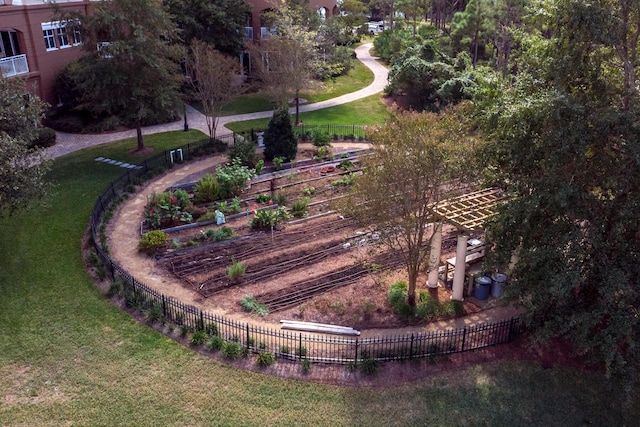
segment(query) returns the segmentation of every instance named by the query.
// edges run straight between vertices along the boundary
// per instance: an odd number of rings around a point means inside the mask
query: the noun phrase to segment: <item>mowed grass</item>
[[[346,74],[319,84],[312,90],[303,90],[299,96],[305,99],[310,103],[314,103],[333,98],[362,89],[373,82],[373,73],[359,61],[355,60],[353,68]],[[273,106],[267,97],[261,92],[241,95],[232,101],[223,108],[222,116],[225,116],[272,110]],[[199,108],[196,102],[193,107]]]
[[[401,387],[361,388],[313,384],[243,371],[200,355],[136,321],[105,298],[84,270],[81,254],[81,243],[96,196],[123,171],[118,167],[93,161],[96,156],[126,158],[131,141],[87,149],[58,159],[48,178],[58,186],[44,206],[0,221],[0,426],[48,426],[71,425],[104,426],[170,426],[201,425],[230,426],[413,426],[436,425],[635,425],[640,414],[637,407],[622,407],[620,395],[607,389],[601,374],[563,369],[547,369],[523,362],[489,363],[426,377]],[[146,143],[157,151],[177,145],[178,135],[170,133],[145,137]],[[196,141],[203,136],[193,131],[190,136]]]
[[[300,119],[307,125],[329,124],[344,125],[372,125],[383,123],[391,114],[385,104],[382,102],[380,93],[359,100],[333,107],[308,112],[300,113]],[[225,127],[235,132],[244,132],[253,129],[266,129],[270,119],[266,118],[226,124]],[[292,123],[295,120],[292,114]]]

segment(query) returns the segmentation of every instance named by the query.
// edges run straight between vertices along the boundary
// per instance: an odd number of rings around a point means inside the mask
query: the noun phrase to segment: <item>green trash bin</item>
[[[474,297],[479,300],[485,300],[489,297],[492,281],[490,277],[484,276],[478,276],[475,281],[475,286]]]

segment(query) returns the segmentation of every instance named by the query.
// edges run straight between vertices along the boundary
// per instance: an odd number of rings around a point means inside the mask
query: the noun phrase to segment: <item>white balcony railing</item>
[[[247,40],[252,40],[253,38],[253,27],[244,27],[244,39]]]
[[[26,56],[27,55],[24,54],[0,59],[0,70],[3,77],[9,77],[21,74],[29,73],[29,70]]]

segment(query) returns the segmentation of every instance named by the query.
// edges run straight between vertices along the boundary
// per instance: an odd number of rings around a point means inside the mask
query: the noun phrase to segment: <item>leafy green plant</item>
[[[331,138],[330,134],[320,129],[313,129],[310,133],[311,140],[313,145],[317,147],[331,146]]]
[[[241,160],[235,157],[230,164],[216,169],[216,176],[217,180],[220,185],[220,195],[224,198],[231,197],[241,192],[246,186],[247,181],[255,176],[255,170],[250,169],[246,166],[243,166]]]
[[[145,318],[148,323],[152,324],[158,322],[164,323],[164,316],[162,304],[158,302],[154,303],[144,311]]]
[[[118,296],[122,296],[124,287],[123,284],[123,280],[120,276],[113,281],[111,283],[107,292],[107,296],[111,298],[114,297]]]
[[[204,232],[205,236],[209,239],[217,242],[226,240],[233,237],[233,231],[229,226],[224,226],[218,229],[209,229]]]
[[[305,358],[300,360],[300,363],[303,374],[308,374],[310,371],[312,366],[312,362],[308,359]]]
[[[259,303],[256,300],[252,295],[246,295],[240,300],[240,304],[246,312],[251,312],[261,317],[266,317],[269,313],[267,306]]]
[[[272,199],[276,205],[280,206],[285,206],[287,205],[288,197],[287,193],[283,191],[279,191],[274,194],[273,195]]]
[[[224,345],[225,343],[224,339],[219,336],[215,335],[210,337],[207,343],[207,347],[212,351],[217,351],[221,349]]]
[[[290,218],[289,214],[285,208],[281,206],[276,209],[267,209],[259,210],[254,213],[254,217],[250,221],[250,226],[255,229],[268,229],[275,226],[280,223]]]
[[[222,344],[221,351],[225,357],[230,358],[228,359],[236,360],[243,356],[244,352],[242,346],[238,343],[234,341],[226,341]]]
[[[198,346],[202,345],[206,342],[207,338],[207,334],[204,330],[201,330],[194,332],[192,336],[191,335],[190,343],[193,345]]]
[[[181,338],[185,338],[186,337],[188,333],[190,328],[186,324],[182,324],[180,327],[180,336]]]
[[[378,361],[375,358],[371,357],[367,357],[363,359],[362,359],[360,363],[360,370],[363,374],[368,375],[372,375],[376,373],[378,371],[379,365]]]
[[[144,208],[144,212],[145,222],[153,229],[157,229],[162,227],[164,223],[180,220],[184,209],[192,205],[187,192],[183,190],[177,190],[174,192],[152,193],[147,202]]]
[[[138,250],[142,252],[153,253],[158,251],[166,246],[169,240],[169,235],[163,231],[159,230],[151,230],[144,235],[139,241],[138,246]]]
[[[257,355],[256,362],[257,364],[262,367],[266,367],[272,365],[275,361],[275,355],[271,352],[261,352]]]
[[[342,160],[338,166],[338,168],[339,168],[345,171],[349,170],[354,169],[354,164],[349,160]]]
[[[253,168],[255,164],[256,152],[256,145],[252,141],[246,140],[248,141],[236,141],[233,146],[229,147],[228,153],[228,157],[229,161],[233,161],[235,159],[239,159],[242,165]]]
[[[194,197],[196,203],[209,203],[219,199],[220,191],[220,185],[216,177],[211,174],[207,174],[200,178],[200,179],[193,189]]]
[[[263,159],[259,159],[255,166],[255,172],[256,176],[257,176],[261,175],[264,165],[264,161]]]
[[[308,206],[311,201],[310,197],[302,197],[294,202],[291,206],[290,212],[293,216],[297,218],[301,218],[305,217],[308,213]]]
[[[407,301],[408,295],[408,284],[404,281],[396,281],[389,287],[388,294],[388,300],[394,312],[404,317],[411,317],[414,315],[413,308],[409,305]]]
[[[238,282],[246,270],[246,264],[242,261],[233,260],[231,266],[227,268],[226,273],[227,276],[231,281]]]
[[[348,174],[343,176],[341,179],[333,181],[332,184],[334,186],[351,186],[354,182],[355,178],[355,174],[354,173],[350,173]]]
[[[277,156],[273,158],[272,161],[276,170],[282,170],[282,168],[283,164],[286,159],[283,157],[281,156]]]
[[[255,197],[257,203],[263,204],[267,203],[271,200],[271,196],[267,194],[260,194]]]
[[[316,188],[312,186],[308,186],[310,187],[305,187],[303,188],[303,192],[306,196],[310,196],[314,194],[316,190]]]

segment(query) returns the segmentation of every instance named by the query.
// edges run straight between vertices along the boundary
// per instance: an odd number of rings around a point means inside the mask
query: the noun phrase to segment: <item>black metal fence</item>
[[[377,337],[373,338],[329,337],[321,335],[276,330],[236,321],[209,313],[160,293],[140,282],[112,260],[101,244],[105,227],[103,220],[109,216],[115,201],[135,183],[140,182],[152,173],[171,167],[177,160],[186,161],[194,157],[215,151],[207,140],[166,151],[143,162],[138,169],[130,169],[112,182],[99,197],[93,209],[91,219],[91,231],[95,249],[112,281],[122,282],[122,291],[127,305],[140,310],[154,310],[161,313],[167,321],[177,325],[183,325],[193,331],[202,330],[228,341],[234,341],[254,353],[269,351],[279,357],[293,360],[306,359],[312,362],[339,364],[355,364],[367,359],[379,361],[417,359],[468,351],[510,342],[523,332],[523,325],[518,318],[452,330]]]

